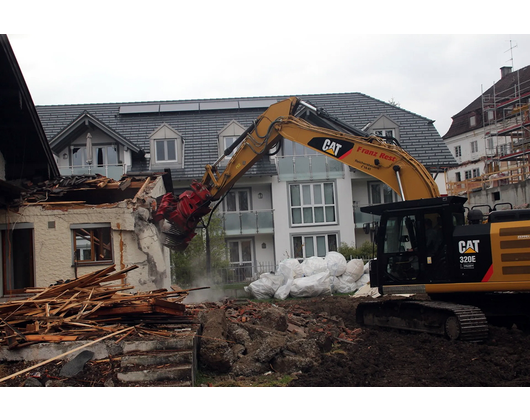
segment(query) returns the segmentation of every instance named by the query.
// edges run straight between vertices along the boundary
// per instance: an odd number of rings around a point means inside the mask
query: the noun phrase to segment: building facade
[[[450,195],[468,194],[474,191],[491,189],[488,202],[493,204],[504,200],[499,189],[500,186],[516,184],[526,180],[529,173],[530,153],[530,118],[529,114],[530,96],[530,65],[515,71],[510,67],[501,67],[501,79],[488,89],[461,111],[452,117],[453,121],[448,131],[443,137],[444,141],[459,165],[449,169],[447,175],[447,188]]]

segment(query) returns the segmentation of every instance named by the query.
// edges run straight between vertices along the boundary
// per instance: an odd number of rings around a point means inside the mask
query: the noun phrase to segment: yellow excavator
[[[207,165],[202,180],[192,182],[191,189],[176,197],[171,192],[162,197],[154,217],[166,239],[165,245],[177,250],[185,249],[202,219],[211,211],[211,204],[219,201],[258,160],[278,149],[281,140],[285,138],[305,146],[379,179],[400,195],[402,201],[362,208],[361,211],[380,216],[376,234],[377,256],[370,264],[370,284],[382,294],[399,295],[427,295],[429,299],[403,298],[359,303],[356,318],[363,324],[440,334],[450,338],[474,341],[484,340],[488,333],[488,319],[521,325],[530,319],[530,287],[530,209],[491,210],[487,217],[478,209],[467,210],[464,197],[440,196],[436,183],[425,167],[403,150],[395,140],[359,135],[359,131],[343,123],[308,103],[293,97],[272,105],[233,143],[213,165]],[[302,107],[308,109],[325,121],[328,128],[317,126],[297,116]],[[232,157],[220,170],[220,164],[233,153]]]

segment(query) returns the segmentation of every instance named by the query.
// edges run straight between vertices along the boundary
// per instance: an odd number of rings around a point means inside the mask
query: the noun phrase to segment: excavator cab
[[[431,283],[438,283],[449,282],[451,277],[451,268],[450,264],[452,247],[447,245],[451,243],[454,227],[464,223],[464,209],[462,205],[465,200],[457,197],[441,197],[429,199],[392,203],[362,208],[361,211],[379,215],[381,218],[376,240],[378,247],[377,259],[371,262],[371,285],[379,288],[381,293],[388,292],[388,286],[395,292],[395,287],[407,285],[423,285]]]

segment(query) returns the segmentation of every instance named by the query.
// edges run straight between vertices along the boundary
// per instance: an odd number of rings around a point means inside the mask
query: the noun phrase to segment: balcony
[[[229,236],[234,235],[273,233],[274,229],[273,210],[259,210],[255,211],[235,212],[227,212],[222,215],[225,234]]]
[[[119,164],[117,165],[93,165],[77,166],[59,167],[61,175],[65,176],[80,175],[90,175],[99,174],[112,179],[119,180],[126,173],[126,169],[127,165],[123,164]]]
[[[365,223],[370,223],[374,221],[379,222],[380,218],[380,216],[361,212],[360,209],[361,207],[365,207],[369,205],[370,204],[362,204],[357,207],[354,207],[354,218],[355,228],[363,228]]]
[[[277,158],[277,167],[280,181],[296,181],[319,180],[327,180],[341,178],[344,176],[342,163],[332,158],[322,155],[311,155],[309,156],[289,156]]]

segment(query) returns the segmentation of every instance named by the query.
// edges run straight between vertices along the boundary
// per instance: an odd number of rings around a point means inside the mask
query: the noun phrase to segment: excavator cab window
[[[418,251],[418,225],[416,216],[412,214],[389,217],[386,222],[384,248],[382,257],[386,262],[386,270],[388,277],[396,283],[417,282],[419,266]]]

